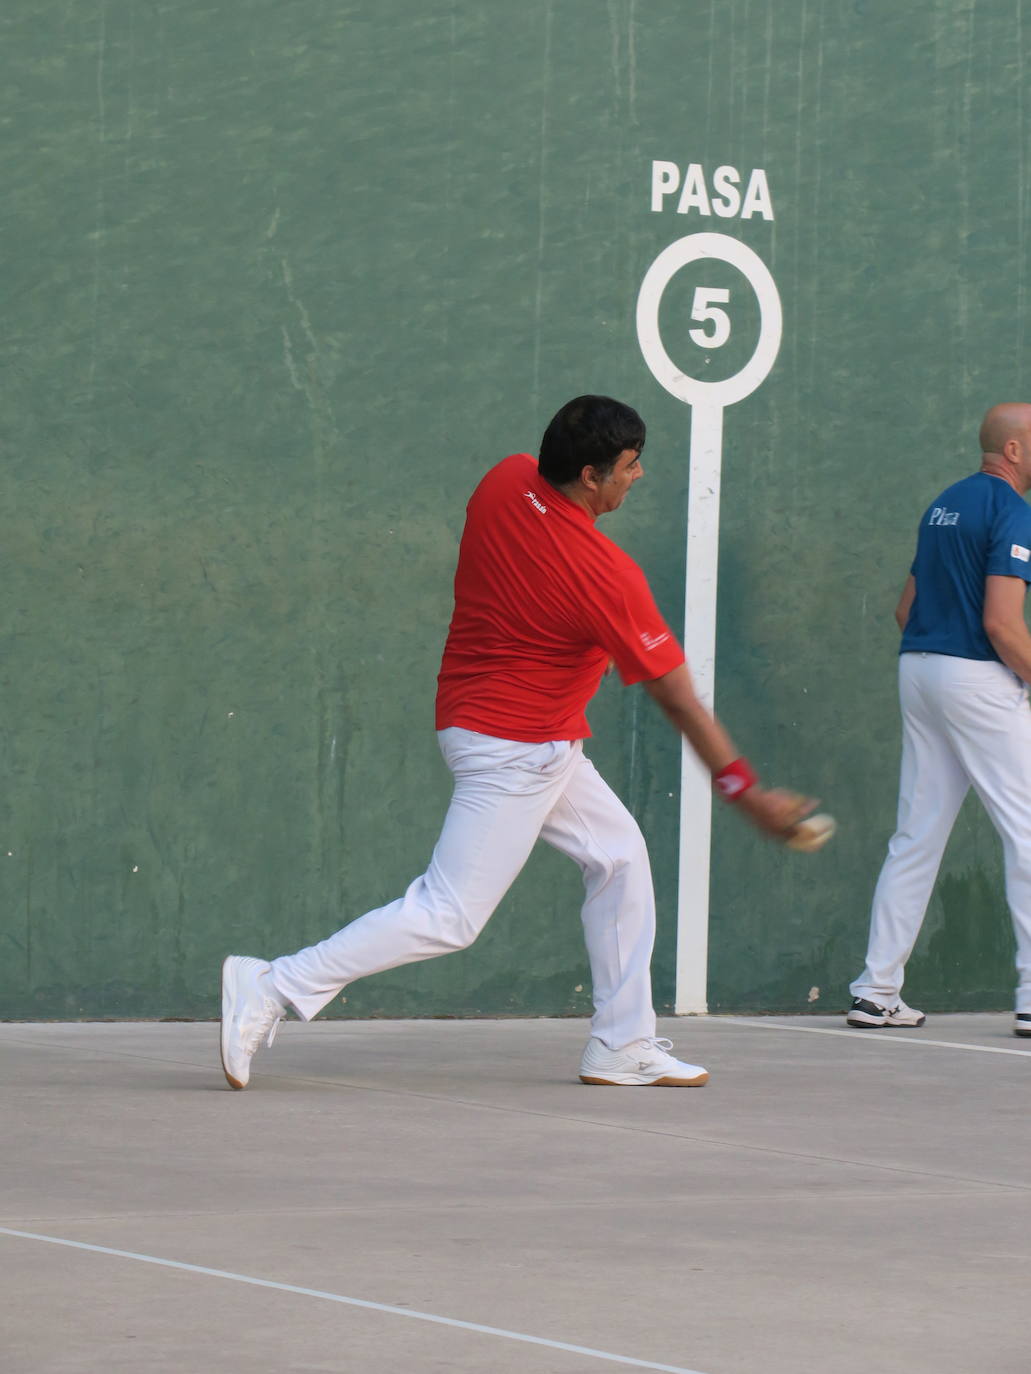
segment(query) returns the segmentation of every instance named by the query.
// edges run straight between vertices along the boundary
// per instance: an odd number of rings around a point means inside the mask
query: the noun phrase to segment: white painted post
[[[723,411],[719,408],[695,406],[692,411],[685,586],[684,649],[699,697],[712,710],[715,696],[715,652],[720,490]],[[682,743],[679,833],[678,934],[676,957],[676,1013],[681,1014],[707,1012],[708,917],[710,865],[712,785],[709,771],[684,739]]]
[[[769,373],[779,348],[783,322],[779,296],[770,272],[752,250],[726,235],[702,233],[681,238],[661,252],[644,277],[637,302],[637,332],[643,356],[654,376],[666,390],[692,407],[687,531],[684,648],[698,694],[712,710],[715,699],[715,650],[723,410],[751,393]],[[761,319],[759,339],[750,361],[732,377],[716,382],[695,381],[674,364],[662,343],[658,320],[662,295],[674,275],[691,261],[708,258],[730,262],[747,278],[758,298]],[[712,796],[710,775],[686,742],[682,743],[675,1010],[679,1014],[707,1012],[707,986]],[[692,339],[710,350],[722,346],[731,335],[730,317],[711,302],[730,300],[729,290],[698,288],[693,318],[714,325],[712,336],[703,329],[691,331]]]

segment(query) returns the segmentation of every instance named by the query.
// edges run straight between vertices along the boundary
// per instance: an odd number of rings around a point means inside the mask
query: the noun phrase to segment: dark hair
[[[622,452],[628,450],[640,451],[645,443],[646,428],[639,415],[629,406],[606,396],[584,395],[567,402],[551,420],[542,438],[539,455],[540,474],[555,486],[564,486],[576,480],[585,466],[592,466],[601,477],[607,475]]]

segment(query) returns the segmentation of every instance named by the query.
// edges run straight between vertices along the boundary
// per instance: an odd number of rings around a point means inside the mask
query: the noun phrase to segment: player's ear
[[[593,466],[588,465],[582,468],[580,474],[580,479],[583,485],[589,489],[594,490],[600,485],[597,472]]]

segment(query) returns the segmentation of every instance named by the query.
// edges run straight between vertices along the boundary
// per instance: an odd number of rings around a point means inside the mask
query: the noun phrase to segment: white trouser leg
[[[1015,930],[1017,974],[1016,1011],[1031,1013],[1031,717],[1026,686],[1003,664],[958,661],[959,666],[947,670],[948,684],[947,712],[952,743],[1003,844],[1007,900]]]
[[[899,657],[899,681],[903,734],[897,826],[874,893],[866,965],[861,975],[851,985],[851,995],[891,1007],[898,999],[904,976],[904,967],[917,938],[951,829],[969,786],[969,778],[954,750],[942,705],[939,679],[941,662],[969,662],[965,660],[944,660],[944,656],[907,653]]]
[[[592,763],[581,755],[562,795],[545,821],[540,837],[575,861],[582,871],[586,895],[581,914],[591,971],[595,1008],[591,1033],[612,1050],[655,1033],[650,971],[655,929],[655,907],[649,859],[643,835],[634,819],[597,772]]]
[[[548,815],[562,795],[583,754],[580,742],[521,744],[454,728],[439,733],[442,752],[456,782],[441,834],[426,873],[412,883],[402,898],[361,916],[321,943],[272,961],[271,974],[275,989],[305,1020],[310,1019],[350,982],[380,971],[464,948],[474,941],[524,865]]]

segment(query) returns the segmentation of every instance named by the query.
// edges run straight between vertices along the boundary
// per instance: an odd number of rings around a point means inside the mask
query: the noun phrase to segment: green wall
[[[1025,69],[1031,19],[1014,0],[747,0],[293,1],[8,0],[0,20],[0,129],[4,506],[0,843],[0,1016],[213,1016],[219,959],[228,951],[275,955],[313,940],[399,892],[427,861],[449,793],[433,735],[432,701],[465,498],[485,468],[509,451],[534,447],[551,412],[581,390],[609,391],[635,404],[650,423],[645,480],[606,529],[642,563],[672,624],[682,624],[689,409],[657,386],[638,350],[633,308],[644,271],[670,241],[703,230],[740,237],[770,266],[784,305],[784,340],[771,377],[725,416],[717,707],[767,778],[816,791],[842,823],[834,848],[807,860],[765,843],[726,812],[715,817],[710,1000],[714,1010],[837,1010],[861,961],[870,894],[893,822],[898,746],[892,611],[923,504],[976,463],[976,423],[989,402],[1026,396],[1029,173]],[[584,1013],[590,1006],[573,866],[539,852],[473,950],[356,984],[329,1015]],[[971,806],[958,824],[906,988],[922,1006],[1004,1007],[1014,978],[997,842]],[[640,691],[606,683],[592,709],[594,759],[641,820],[652,847],[662,923],[655,967],[658,1004],[672,1006],[679,762],[677,743]],[[765,171],[774,219],[651,210],[652,161]],[[689,339],[690,277],[671,292],[662,322],[682,353],[723,376],[749,351],[756,315],[729,267],[735,334],[707,364]]]

